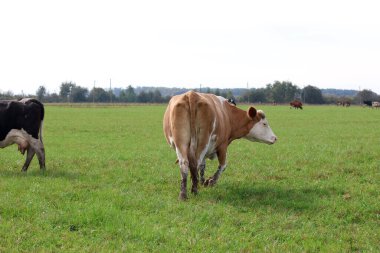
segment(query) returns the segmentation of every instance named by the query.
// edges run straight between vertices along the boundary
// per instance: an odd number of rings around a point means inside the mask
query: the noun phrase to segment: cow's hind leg
[[[179,163],[181,176],[180,192],[179,197],[180,200],[184,200],[187,199],[187,178],[189,170],[189,162],[187,156],[188,155],[181,155],[183,154],[187,154],[187,150],[185,148],[181,149],[177,148],[179,147],[176,147],[176,151]],[[181,150],[183,151],[181,152],[180,150]]]
[[[45,170],[46,169],[45,164],[45,153],[44,146],[41,142],[41,146],[39,148],[36,152],[37,157],[39,161],[40,168],[41,170]]]
[[[204,186],[212,186],[216,184],[222,172],[225,170],[226,166],[226,155],[227,147],[223,147],[225,148],[221,148],[217,153],[218,157],[219,165],[217,170],[212,177],[209,178],[204,182]]]
[[[22,168],[22,171],[25,172],[26,172],[29,166],[31,161],[33,158],[35,154],[35,151],[32,149],[34,148],[28,147],[27,152],[27,154],[25,162]]]
[[[217,170],[212,177],[208,178],[204,183],[204,185],[205,187],[210,186],[214,186],[217,182],[220,176],[225,169],[226,167],[225,163],[224,165],[219,165]]]
[[[189,164],[187,160],[180,160],[179,162],[180,166],[181,178],[180,191],[179,198],[180,200],[184,200],[187,199],[187,179],[189,168]]]
[[[41,141],[37,139],[31,138],[30,142],[33,149],[33,150],[37,156],[37,157],[39,161],[40,168],[41,170],[45,170],[45,152],[44,145]]]
[[[190,165],[190,170],[192,182],[192,186],[191,191],[195,196],[198,192],[198,174],[197,165],[193,164],[194,165]]]
[[[198,169],[199,169],[200,177],[201,184],[203,185],[205,181],[204,175],[205,171],[206,165],[205,159],[203,159],[203,160],[199,166]]]

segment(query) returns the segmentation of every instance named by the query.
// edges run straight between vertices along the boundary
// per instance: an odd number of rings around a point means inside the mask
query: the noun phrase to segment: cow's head
[[[247,135],[246,134],[245,138],[251,141],[262,142],[268,144],[273,144],[276,142],[277,138],[270,127],[263,111],[259,110],[257,110],[253,107],[250,107],[247,113],[249,117],[253,120],[254,124]]]

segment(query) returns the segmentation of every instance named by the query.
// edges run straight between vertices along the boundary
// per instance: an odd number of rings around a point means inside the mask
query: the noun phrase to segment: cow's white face
[[[276,142],[277,138],[270,127],[266,118],[265,117],[264,113],[262,111],[258,111],[258,113],[262,114],[263,116],[260,121],[256,123],[245,137],[247,139],[251,141],[260,142],[268,144],[273,144]]]

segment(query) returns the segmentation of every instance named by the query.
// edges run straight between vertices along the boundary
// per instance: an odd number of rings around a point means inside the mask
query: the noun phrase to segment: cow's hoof
[[[193,193],[191,194],[197,195],[198,193],[198,189],[196,188],[192,188],[191,192]]]
[[[187,194],[182,192],[179,194],[179,200],[183,201],[187,200]]]
[[[216,183],[216,182],[212,177],[208,179],[204,182],[204,186],[206,187],[210,186],[211,187],[215,185]]]

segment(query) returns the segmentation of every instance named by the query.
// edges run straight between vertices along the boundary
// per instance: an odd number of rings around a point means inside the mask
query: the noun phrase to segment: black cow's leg
[[[32,147],[28,147],[27,152],[27,154],[25,162],[22,168],[22,171],[25,172],[26,172],[30,164],[30,163],[33,158],[35,154],[35,152]]]

